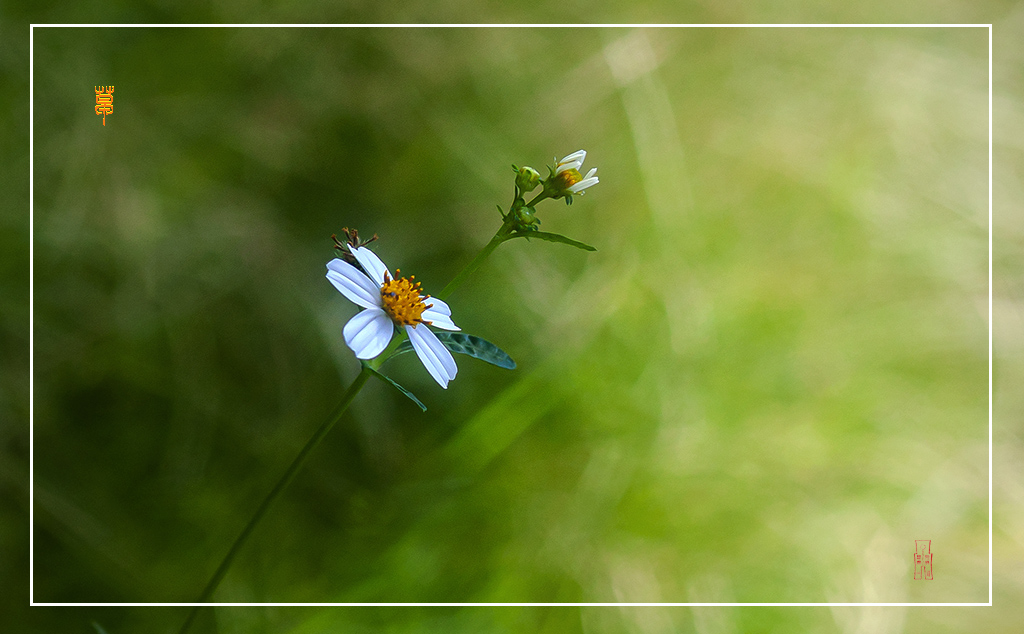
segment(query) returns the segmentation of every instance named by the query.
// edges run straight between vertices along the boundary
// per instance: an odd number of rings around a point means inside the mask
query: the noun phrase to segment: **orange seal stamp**
[[[105,116],[113,113],[113,98],[114,86],[101,86],[95,87],[96,99],[95,113],[98,115],[103,115],[103,124],[105,127]]]

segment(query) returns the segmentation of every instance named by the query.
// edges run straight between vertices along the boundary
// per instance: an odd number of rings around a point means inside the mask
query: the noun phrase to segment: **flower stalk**
[[[197,600],[197,604],[208,602],[230,567],[238,553],[277,497],[289,485],[305,462],[309,454],[322,440],[340,419],[371,375],[369,368],[363,367],[353,382],[346,391],[338,405],[303,447],[282,476],[264,499],[222,560]],[[186,634],[202,606],[196,605],[191,610],[179,633]]]
[[[484,260],[503,242],[511,238],[511,234],[515,231],[511,212],[497,232],[474,259],[467,264],[437,295],[439,299],[444,300],[473,273],[477,270]]]

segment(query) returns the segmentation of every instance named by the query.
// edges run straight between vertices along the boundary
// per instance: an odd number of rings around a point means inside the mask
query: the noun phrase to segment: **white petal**
[[[574,162],[578,161],[581,165],[584,161],[586,156],[586,150],[579,150],[565,157],[559,161],[559,164],[564,164],[570,162]]]
[[[381,308],[368,308],[355,315],[345,326],[343,332],[346,343],[359,359],[370,359],[375,357],[383,351],[391,341],[394,328],[390,319]]]
[[[565,157],[557,164],[555,172],[556,175],[571,169],[579,169],[582,165],[585,159],[586,153],[583,149],[576,152]]]
[[[434,308],[430,308],[423,311],[421,316],[425,321],[429,321],[432,326],[448,330],[458,331],[462,329],[455,325],[450,316],[441,312],[437,312]],[[428,305],[432,301],[432,298],[427,300]]]
[[[421,315],[424,320],[431,322],[431,325],[448,330],[462,330],[455,325],[451,318],[451,309],[444,301],[431,297],[421,297],[422,301],[429,306]]]
[[[336,258],[330,261],[327,265],[328,270],[326,277],[346,298],[364,308],[380,307],[381,301],[379,286],[374,284],[364,273],[348,263]]]
[[[386,265],[382,262],[378,256],[368,249],[364,247],[353,248],[349,246],[350,251],[372,280],[376,283],[379,288],[384,282],[384,275],[387,271],[390,278],[391,277]]]
[[[421,324],[419,327],[405,326],[406,330],[416,353],[430,374],[445,390],[449,381],[455,378],[457,371],[457,367],[451,353],[447,350],[434,333],[425,326]]]
[[[585,189],[599,183],[599,178],[591,176],[575,184],[569,188],[569,191],[575,194],[582,194]]]
[[[451,308],[443,301],[433,297],[429,297],[421,296],[420,298],[425,304],[432,305],[431,310],[436,313],[439,313],[446,316],[451,316]]]

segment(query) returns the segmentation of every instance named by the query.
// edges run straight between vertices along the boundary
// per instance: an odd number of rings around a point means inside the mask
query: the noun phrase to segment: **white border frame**
[[[697,25],[675,24],[666,25],[644,24],[582,25],[474,25],[425,24],[421,25],[239,25],[119,25],[107,24],[85,25],[29,25],[29,604],[42,606],[183,607],[202,605],[213,607],[293,606],[300,607],[385,606],[429,606],[452,607],[487,606],[541,606],[616,607],[639,606],[678,607],[807,607],[814,606],[845,607],[930,607],[934,606],[969,607],[992,606],[992,24],[871,25],[867,24],[833,25],[735,25],[731,24]],[[419,29],[438,28],[461,29],[492,28],[515,29],[559,28],[586,29],[622,28],[639,29],[775,29],[781,28],[838,29],[896,28],[901,29],[973,29],[983,28],[988,30],[988,603],[648,603],[319,603],[37,603],[35,599],[35,445],[35,199],[35,65],[35,29],[54,28],[153,28],[266,29],[284,27],[298,28],[367,29]]]

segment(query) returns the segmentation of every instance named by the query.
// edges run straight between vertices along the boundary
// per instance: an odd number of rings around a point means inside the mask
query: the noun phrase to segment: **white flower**
[[[349,246],[349,250],[366,273],[340,259],[333,259],[327,265],[327,279],[347,298],[364,309],[347,322],[343,330],[345,341],[359,359],[371,359],[380,354],[390,343],[396,326],[404,327],[417,355],[432,377],[444,388],[457,375],[457,367],[450,352],[427,326],[433,326],[448,330],[460,330],[451,319],[451,309],[442,301],[420,293],[420,284],[412,282],[412,278],[393,278],[386,266],[373,252],[366,248]]]
[[[593,168],[583,177],[579,171],[586,157],[586,151],[579,150],[558,161],[551,177],[561,195],[582,195],[586,189],[600,182],[596,176],[597,168]]]

